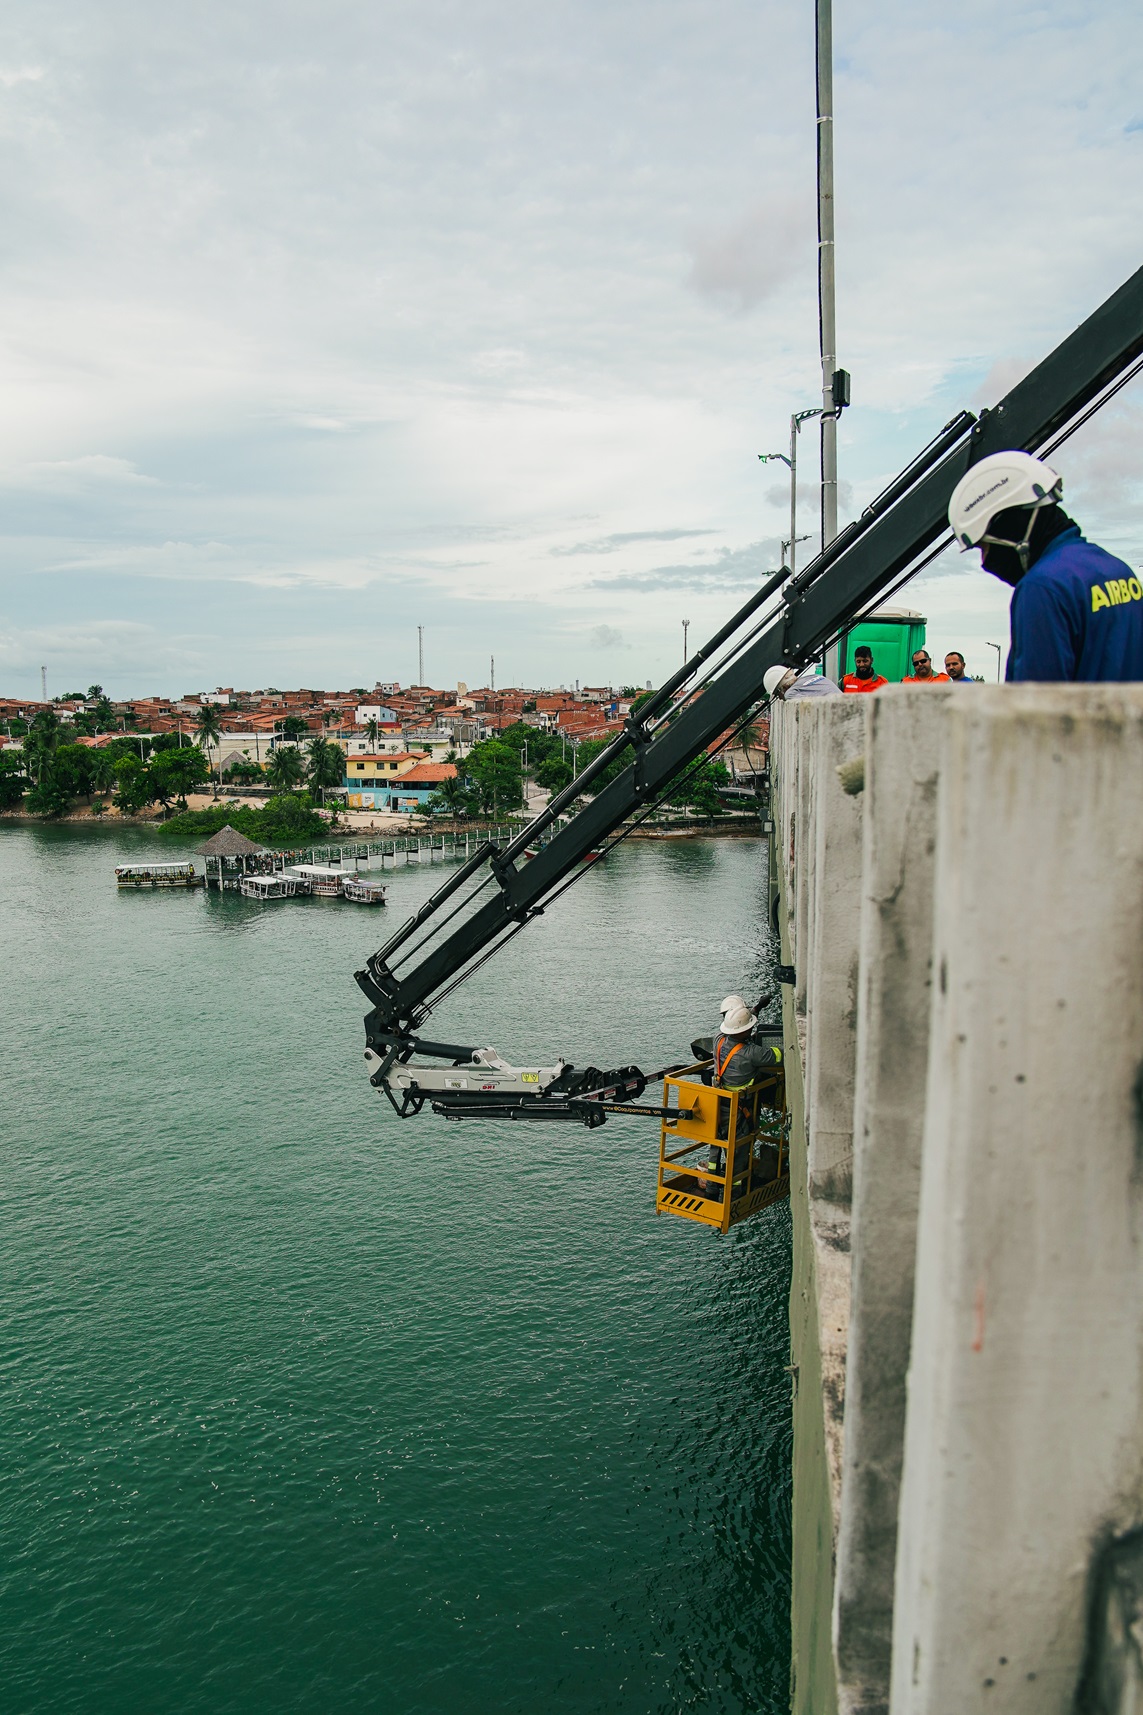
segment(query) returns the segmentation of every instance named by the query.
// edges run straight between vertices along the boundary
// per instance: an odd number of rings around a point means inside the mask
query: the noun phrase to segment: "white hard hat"
[[[773,666],[766,670],[763,680],[763,686],[766,694],[772,698],[783,680],[792,669],[787,665],[779,664]]]
[[[724,998],[720,1005],[720,1013],[724,1019],[729,1011],[746,1009],[746,1003],[740,995],[732,994]]]
[[[1009,450],[988,456],[972,467],[957,484],[951,496],[948,511],[949,523],[962,550],[980,545],[994,515],[1011,507],[1039,507],[1057,502],[1062,497],[1063,479],[1045,462],[1021,451]]]
[[[757,1022],[756,1015],[752,1013],[746,1005],[742,1004],[726,1014],[723,1020],[723,1031],[729,1035],[737,1035],[746,1033],[754,1028]]]

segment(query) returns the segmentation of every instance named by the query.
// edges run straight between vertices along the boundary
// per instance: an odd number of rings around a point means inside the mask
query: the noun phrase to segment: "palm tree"
[[[209,758],[209,751],[215,744],[219,747],[219,783],[221,784],[222,757],[221,753],[222,717],[218,706],[214,704],[203,704],[199,709],[195,724],[196,728],[195,741]]]
[[[45,708],[38,711],[32,720],[24,742],[25,765],[29,773],[33,773],[37,784],[42,784],[43,773],[60,741],[60,724],[58,715],[53,708]]]
[[[296,745],[275,746],[265,766],[265,775],[271,786],[280,791],[288,791],[298,784],[302,778],[304,770],[301,754]]]
[[[379,737],[380,731],[380,723],[376,717],[371,717],[365,724],[365,732],[366,738],[370,746],[375,746]]]
[[[94,754],[92,763],[91,782],[93,791],[101,793],[110,789],[115,779],[115,760],[105,749],[97,749]]]
[[[308,763],[307,775],[310,785],[320,791],[324,806],[326,789],[341,786],[345,777],[345,758],[340,746],[322,737],[315,737],[307,747]]]
[[[743,751],[747,761],[753,772],[758,772],[750,756],[751,745],[756,747],[764,757],[766,753],[764,742],[766,735],[762,725],[758,723],[752,723],[743,729],[740,735]]]

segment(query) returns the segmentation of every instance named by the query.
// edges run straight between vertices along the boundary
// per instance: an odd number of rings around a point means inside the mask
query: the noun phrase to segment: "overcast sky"
[[[658,681],[679,660],[684,616],[694,645],[775,565],[787,508],[785,470],[756,456],[787,444],[789,412],[816,402],[813,0],[529,0],[379,0],[373,4],[193,0],[179,8],[121,0],[12,0],[0,25],[0,690],[61,692],[99,681],[116,694],[275,684],[342,687],[416,678],[418,622],[431,683],[486,683],[492,654],[498,683]],[[1143,38],[1135,4],[983,4],[835,3],[839,359],[853,374],[853,403],[839,434],[843,500],[855,510],[958,408],[991,402],[1143,262]],[[1092,536],[1141,563],[1141,388],[1059,455],[1070,504]],[[1007,641],[1007,591],[954,556],[900,598],[928,613],[930,647],[963,646],[975,671],[996,671],[986,640]],[[804,440],[806,477],[816,475],[816,434]],[[809,480],[802,515],[812,529],[818,496]]]

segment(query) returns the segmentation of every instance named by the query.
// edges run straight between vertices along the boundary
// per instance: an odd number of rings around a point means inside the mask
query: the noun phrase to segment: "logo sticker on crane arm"
[[[538,1084],[539,1080],[539,1072],[522,1072],[520,1075],[520,1081],[523,1083],[533,1083]]]

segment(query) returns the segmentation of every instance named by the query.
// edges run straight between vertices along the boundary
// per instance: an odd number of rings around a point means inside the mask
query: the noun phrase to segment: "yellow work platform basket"
[[[656,1205],[656,1214],[668,1213],[713,1227],[722,1233],[790,1195],[785,1118],[785,1070],[779,1063],[753,1084],[741,1089],[717,1089],[701,1081],[702,1061],[664,1078],[663,1108],[675,1110],[662,1118]]]

